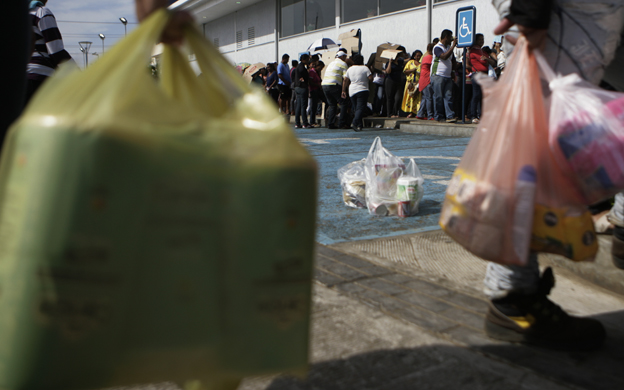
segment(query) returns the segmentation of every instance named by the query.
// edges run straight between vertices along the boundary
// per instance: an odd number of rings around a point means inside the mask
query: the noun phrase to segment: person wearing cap
[[[349,128],[347,122],[347,114],[346,99],[342,99],[342,86],[348,66],[346,62],[347,55],[346,51],[339,50],[336,55],[336,59],[329,64],[325,72],[325,76],[322,82],[322,88],[327,100],[328,107],[326,121],[328,129],[345,128]],[[340,109],[339,126],[334,125],[337,107],[340,104]]]

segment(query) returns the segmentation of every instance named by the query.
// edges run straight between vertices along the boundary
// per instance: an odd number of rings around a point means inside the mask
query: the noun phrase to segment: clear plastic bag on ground
[[[548,145],[548,128],[538,66],[524,39],[520,39],[513,56],[509,60],[504,74],[497,83],[483,76],[480,80],[484,90],[484,116],[448,186],[440,220],[441,227],[465,248],[481,258],[503,264],[526,265],[530,250],[557,253],[577,261],[593,259],[597,250],[597,243],[591,217],[584,207],[583,197],[577,187],[557,165]]]
[[[308,360],[309,323],[316,198],[316,164],[263,92],[249,87],[231,66],[194,26],[186,31],[186,41],[203,73],[198,78],[189,65],[187,53],[166,45],[158,79],[153,78],[149,65],[152,49],[169,19],[164,9],[156,13],[84,71],[50,79],[40,88],[23,115],[10,130],[0,161],[0,329],[0,389],[89,389],[171,381],[181,385],[190,380],[201,380],[203,389],[232,388],[244,376],[287,371],[305,372]]]
[[[339,181],[340,181],[343,195],[343,200],[346,206],[356,208],[366,208],[366,186],[365,163],[365,158],[348,164],[338,169],[337,173]]]
[[[365,162],[366,184],[366,197],[368,209],[370,214],[379,216],[398,215],[406,217],[413,215],[418,212],[418,207],[424,193],[423,188],[424,180],[413,158],[407,167],[402,160],[383,147],[380,137],[377,137],[372,144]],[[403,177],[401,191],[398,195],[397,191],[399,181]]]
[[[544,77],[548,80],[551,92],[549,120],[550,132],[550,145],[558,164],[573,177],[586,199],[587,204],[592,204],[611,197],[624,189],[624,93],[604,90],[582,79],[576,73],[564,76],[554,74],[544,58],[539,53],[537,57]]]
[[[367,205],[370,214],[379,216],[398,215],[398,203],[396,199],[397,180],[402,176],[406,167],[402,160],[383,147],[380,137],[376,137],[370,149],[366,160],[365,167],[366,179],[367,183],[366,190]]]
[[[415,215],[419,212],[419,206],[424,194],[424,179],[414,159],[410,159],[409,163],[408,163],[403,175],[397,180],[397,185],[396,198],[398,202],[398,215],[401,217],[407,217]]]

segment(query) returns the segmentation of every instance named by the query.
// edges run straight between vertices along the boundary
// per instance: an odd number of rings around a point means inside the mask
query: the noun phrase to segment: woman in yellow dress
[[[410,60],[405,66],[403,71],[407,77],[402,104],[402,110],[408,114],[407,118],[412,118],[416,117],[421,101],[421,95],[418,89],[418,85],[421,67],[420,60],[422,57],[422,53],[419,49],[413,52]]]

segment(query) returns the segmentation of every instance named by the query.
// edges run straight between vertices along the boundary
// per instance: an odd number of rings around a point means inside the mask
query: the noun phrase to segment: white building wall
[[[337,42],[341,33],[358,28],[362,30],[362,52],[366,61],[371,53],[375,52],[379,44],[389,42],[404,45],[409,53],[417,49],[424,52],[427,45],[427,11],[425,7],[378,16],[341,25],[338,29],[334,27],[323,29],[308,33],[283,38],[279,40],[279,53],[276,53],[275,36],[276,21],[275,0],[266,0],[204,25],[204,31],[210,40],[219,39],[219,49],[232,63],[245,62],[272,62],[280,59],[283,53],[288,53],[294,60],[298,53],[305,51],[312,42],[323,37],[330,38]],[[475,5],[477,9],[477,31],[484,34],[486,45],[491,45],[495,37],[492,31],[499,21],[499,17],[490,0],[457,0],[433,5],[432,14],[431,37],[438,37],[443,29],[450,29],[455,32],[455,17],[457,8]],[[256,36],[254,45],[249,47],[247,33],[250,26],[255,26]],[[236,31],[243,31],[242,49],[236,49]]]

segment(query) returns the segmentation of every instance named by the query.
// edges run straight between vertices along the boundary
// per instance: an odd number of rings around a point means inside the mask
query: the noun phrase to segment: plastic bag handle
[[[545,57],[538,49],[534,50],[534,55],[540,70],[545,79],[549,83],[553,81],[559,77],[557,75],[548,63]]]

